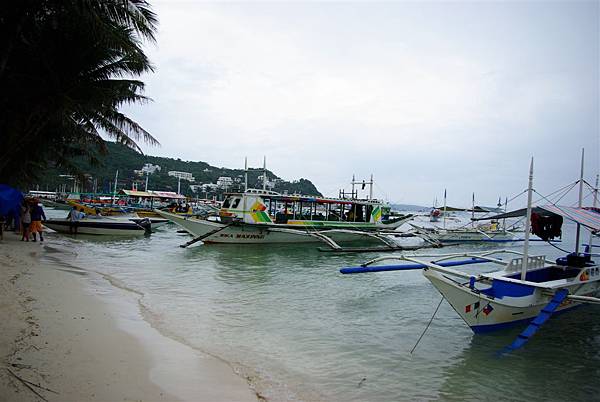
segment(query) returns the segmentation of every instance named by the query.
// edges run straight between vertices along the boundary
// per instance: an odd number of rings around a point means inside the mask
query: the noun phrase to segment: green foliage
[[[228,176],[234,178],[240,178],[240,182],[228,191],[243,191],[244,169],[231,169],[215,167],[203,162],[184,161],[177,159],[143,155],[119,143],[106,142],[107,154],[95,155],[99,163],[91,164],[88,158],[78,157],[73,159],[73,166],[80,172],[85,173],[78,175],[79,182],[83,184],[82,191],[94,191],[94,181],[97,181],[97,192],[110,192],[109,183],[114,180],[116,170],[119,170],[119,183],[118,188],[132,188],[133,183],[137,183],[138,189],[143,190],[145,185],[145,176],[134,175],[134,170],[140,170],[145,163],[161,166],[161,170],[149,176],[149,189],[171,191],[177,191],[177,178],[168,175],[168,171],[180,171],[192,173],[195,179],[194,183],[181,180],[181,192],[186,195],[204,197],[205,193],[195,194],[190,189],[190,184],[211,183],[215,183],[220,176]],[[321,194],[309,179],[301,179],[293,182],[277,181],[274,191],[320,196]],[[68,173],[68,171],[50,167],[32,189],[39,187],[40,189],[54,191],[67,181],[58,175]],[[262,182],[258,179],[263,173],[262,169],[249,169],[248,178],[249,187],[262,188]],[[279,179],[273,172],[267,170],[268,180]],[[208,196],[222,194],[212,192]]]
[[[37,173],[49,164],[60,166],[68,171],[76,170],[72,162],[76,156],[85,156],[92,162],[97,161],[98,154],[106,150],[101,133],[130,148],[139,150],[136,141],[142,140],[157,145],[156,140],[138,124],[119,111],[120,105],[149,101],[143,94],[144,83],[133,78],[152,70],[152,66],[141,48],[142,40],[153,41],[157,22],[156,17],[145,0],[21,0],[4,2],[0,16],[0,81],[2,92],[0,100],[0,181],[17,186],[34,182]]]

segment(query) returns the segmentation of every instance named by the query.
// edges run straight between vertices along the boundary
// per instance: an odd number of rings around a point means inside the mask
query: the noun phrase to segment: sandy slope
[[[83,270],[77,267],[60,263],[62,251],[53,247],[51,236],[44,244],[20,242],[13,233],[6,234],[0,245],[0,370],[0,401],[37,401],[45,399],[49,401],[167,401],[178,400],[201,401],[254,401],[258,399],[245,380],[236,375],[226,363],[163,336],[142,319],[134,293],[107,285],[102,293],[90,285],[93,281],[107,281],[92,270]]]

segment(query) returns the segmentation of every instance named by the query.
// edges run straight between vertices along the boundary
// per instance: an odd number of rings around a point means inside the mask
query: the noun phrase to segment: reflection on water
[[[189,238],[176,233],[175,226],[168,226],[147,237],[124,239],[76,239],[69,247],[78,252],[74,264],[111,275],[130,288],[143,294],[142,303],[157,327],[191,345],[219,356],[241,367],[251,367],[260,378],[259,389],[274,400],[381,401],[417,399],[476,400],[498,398],[516,400],[547,399],[590,400],[600,389],[600,322],[598,306],[589,306],[549,322],[522,351],[500,358],[495,353],[513,340],[519,330],[509,330],[490,335],[474,336],[448,304],[444,301],[431,326],[413,354],[409,354],[440,301],[440,295],[418,271],[344,276],[338,273],[340,267],[356,265],[379,255],[321,253],[314,246],[274,245],[253,246],[205,245],[182,249],[177,246]],[[537,243],[532,252],[557,257],[559,250]],[[489,271],[491,267],[484,265],[470,268],[477,272]],[[443,251],[462,250],[456,246]],[[50,241],[60,242],[55,235]]]

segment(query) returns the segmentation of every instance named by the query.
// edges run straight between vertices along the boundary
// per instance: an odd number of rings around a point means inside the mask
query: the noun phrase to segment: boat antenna
[[[525,225],[525,235],[523,253],[523,258],[521,272],[521,280],[526,280],[526,275],[528,263],[528,259],[529,243],[531,224],[532,205],[532,201],[533,173],[534,159],[532,156],[531,160],[529,174],[528,188],[527,211],[527,215]]]
[[[598,191],[600,175],[596,175],[596,178],[595,187],[593,190],[594,196],[593,207],[595,208],[597,207],[598,195]],[[588,250],[591,255],[593,252],[592,248],[593,246],[593,240],[594,236],[591,230],[590,232],[590,236],[588,244]]]
[[[263,191],[266,191],[267,173],[266,166],[266,156],[264,156],[263,163]]]
[[[355,176],[353,173],[352,180],[352,198],[359,198],[354,196],[355,190]]]
[[[578,208],[582,208],[583,194],[583,187],[584,179],[583,181],[584,169],[584,148],[582,148],[581,161],[581,167],[579,185],[579,191]],[[575,253],[578,254],[579,250],[580,236],[581,226],[578,221],[577,226],[576,239],[575,248]]]
[[[446,221],[447,203],[447,191],[445,188],[444,193],[444,200],[443,217],[443,227],[445,230],[446,226]]]
[[[370,190],[369,199],[373,199],[373,185],[374,183],[373,178],[373,174],[371,174],[370,179]]]
[[[245,174],[244,188],[244,192],[246,192],[248,188],[248,168],[247,157],[245,157],[245,166],[244,170]]]

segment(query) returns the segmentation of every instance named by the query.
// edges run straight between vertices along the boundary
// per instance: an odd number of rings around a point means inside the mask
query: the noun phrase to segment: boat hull
[[[240,224],[228,225],[203,219],[183,216],[162,211],[157,211],[162,217],[168,219],[177,224],[196,237],[208,235],[202,242],[209,243],[248,244],[281,243],[323,243],[321,239],[309,235],[305,230],[310,228],[287,225],[256,225]],[[372,241],[371,232],[359,233],[345,233],[338,227],[329,229],[323,228],[319,231],[337,242]],[[217,232],[210,235],[211,232]]]
[[[445,274],[428,269],[422,273],[445,298],[457,313],[475,333],[485,333],[528,322],[537,316],[550,301],[552,296],[544,293],[542,288],[524,285],[520,285],[512,290],[513,295],[505,295],[500,298],[489,297],[477,289],[471,289],[468,285],[455,281]],[[570,286],[563,286],[572,294],[583,296],[594,296],[600,292],[600,281],[593,281],[585,284],[577,283]],[[563,312],[583,304],[567,299],[561,303],[555,312]]]
[[[489,232],[469,231],[446,231],[448,232],[443,232],[430,236],[433,238],[444,244],[473,243],[509,243],[518,241],[518,238],[515,233],[502,231]]]
[[[124,235],[128,236],[135,235],[143,235],[147,232],[145,229],[134,222],[97,221],[80,221],[75,223],[77,224],[77,234],[104,235]],[[45,226],[60,233],[73,234],[72,223],[68,220],[64,219],[60,220],[57,219],[53,220],[48,220],[44,222]]]

